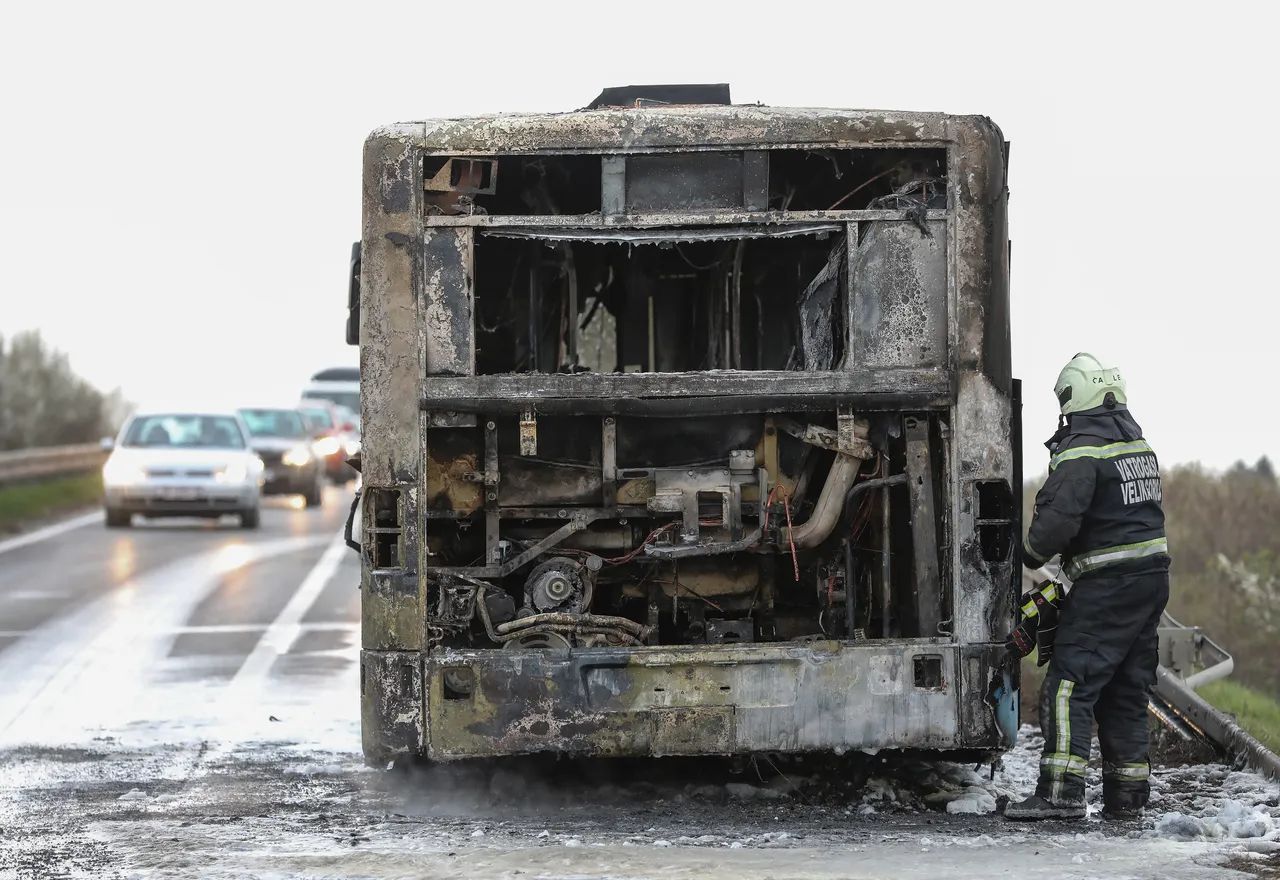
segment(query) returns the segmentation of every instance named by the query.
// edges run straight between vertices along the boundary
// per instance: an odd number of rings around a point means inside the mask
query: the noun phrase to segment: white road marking
[[[327,543],[328,536],[318,535],[227,545],[182,559],[116,587],[81,608],[35,629],[0,654],[0,742],[51,745],[72,742],[87,731],[119,732],[129,722],[151,719],[183,724],[189,711],[200,707],[198,694],[191,695],[194,706],[184,707],[181,701],[152,689],[151,677],[173,641],[172,631],[180,627],[204,598],[218,585],[228,569]]]
[[[352,661],[341,673],[326,676],[323,691],[314,690],[314,682],[271,679],[270,672],[277,659],[288,652],[303,630],[302,619],[336,573],[344,559],[355,557],[339,532],[229,682],[216,698],[215,716],[222,720],[215,734],[190,771],[191,779],[201,778],[243,744],[279,738],[335,737],[347,746],[360,740],[351,726],[358,724],[358,643],[335,653],[346,656]],[[288,723],[271,723],[277,715],[288,719]]]
[[[276,659],[287,652],[301,632],[300,625],[302,619],[335,574],[344,556],[352,552],[340,533],[332,542],[271,625],[267,629],[228,686],[227,691],[237,696],[247,687],[258,686],[266,677]]]
[[[74,530],[103,521],[104,515],[102,511],[98,510],[9,539],[0,542],[0,555],[4,553],[47,540]]]
[[[57,600],[70,597],[72,594],[68,592],[55,590],[11,590],[0,595],[0,600],[11,601],[38,601]]]
[[[228,625],[200,625],[180,627],[169,632],[174,635],[201,634],[234,634],[260,632],[266,632],[270,626],[266,624],[230,624]],[[299,633],[333,631],[357,631],[361,628],[359,622],[313,622],[297,624]],[[0,631],[0,637],[6,634]]]

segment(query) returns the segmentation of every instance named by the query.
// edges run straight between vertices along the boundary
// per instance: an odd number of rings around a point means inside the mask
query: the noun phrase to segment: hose
[[[496,630],[499,635],[505,635],[522,630],[527,627],[543,625],[551,625],[605,629],[620,629],[637,636],[644,635],[646,627],[626,618],[585,614],[572,614],[560,612],[554,612],[533,615],[496,625]]]
[[[790,540],[799,549],[811,549],[819,545],[831,534],[843,511],[846,495],[853,484],[864,460],[849,455],[837,454],[812,513],[806,522],[790,529]]]
[[[362,550],[361,544],[353,540],[353,525],[359,505],[362,493],[362,488],[358,488],[355,492],[352,504],[344,527],[344,531],[343,535],[345,544],[359,554]]]
[[[534,615],[501,624],[495,627],[491,620],[485,600],[487,591],[482,585],[477,591],[477,609],[489,637],[493,642],[502,643],[527,635],[542,632],[565,632],[588,635],[621,636],[638,644],[649,635],[650,629],[626,618],[585,614],[579,615],[560,613],[551,613]]]

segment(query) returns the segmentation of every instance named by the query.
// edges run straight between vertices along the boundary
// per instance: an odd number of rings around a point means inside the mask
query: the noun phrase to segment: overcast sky
[[[1214,468],[1276,452],[1275,378],[1278,215],[1271,210],[1277,128],[1274,14],[1266,3],[1080,3],[1048,5],[1025,3],[646,3],[565,3],[9,3],[0,8],[0,120],[0,247],[4,269],[0,334],[39,327],[85,377],[143,403],[231,405],[293,401],[310,373],[327,365],[357,363],[356,350],[343,344],[346,262],[360,228],[361,144],[371,128],[384,123],[492,111],[561,111],[583,106],[606,85],[654,82],[730,82],[737,103],[975,113],[991,116],[1012,143],[1010,164],[1014,365],[1026,388],[1027,475],[1042,469],[1057,413],[1051,389],[1058,370],[1078,350],[1115,360],[1128,377],[1131,408],[1165,463],[1199,460]]]

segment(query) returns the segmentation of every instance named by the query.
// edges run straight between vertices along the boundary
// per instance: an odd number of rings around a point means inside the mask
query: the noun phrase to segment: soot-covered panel
[[[940,367],[947,365],[947,226],[944,220],[927,221],[879,221],[868,224],[852,260],[853,316],[852,342],[853,362],[861,368]]]

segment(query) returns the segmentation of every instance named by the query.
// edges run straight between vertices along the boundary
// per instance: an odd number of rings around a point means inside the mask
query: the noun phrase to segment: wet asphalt
[[[989,877],[1229,877],[1219,858],[1194,845],[1173,853],[1165,841],[1134,839],[1146,825],[1017,826],[993,815],[953,815],[934,796],[960,777],[922,765],[879,763],[842,782],[813,769],[753,767],[746,774],[689,773],[688,764],[622,768],[556,760],[460,768],[367,768],[360,757],[358,677],[359,558],[339,542],[353,487],[332,487],[320,509],[301,509],[296,500],[274,499],[264,508],[260,530],[242,530],[236,521],[140,521],[120,531],[97,522],[0,552],[0,878],[298,877]],[[1024,787],[1037,753],[1033,742],[1020,750],[996,782]]]
[[[233,675],[298,588],[303,577],[326,550],[318,541],[339,536],[352,498],[351,486],[328,487],[321,508],[302,508],[300,499],[288,496],[265,498],[260,529],[243,530],[234,516],[215,521],[192,519],[136,519],[128,529],[109,529],[99,522],[0,553],[0,669],[8,652],[21,641],[39,637],[41,629],[91,605],[126,602],[137,581],[184,560],[214,553],[224,553],[227,565],[177,628],[154,637],[173,636],[165,659],[182,659],[192,677]],[[308,642],[336,646],[349,640],[359,620],[358,559],[353,551],[306,612],[302,624],[306,633],[325,632],[323,636],[309,636]],[[279,544],[281,540],[314,538],[317,542],[237,566],[236,554],[248,548]]]

